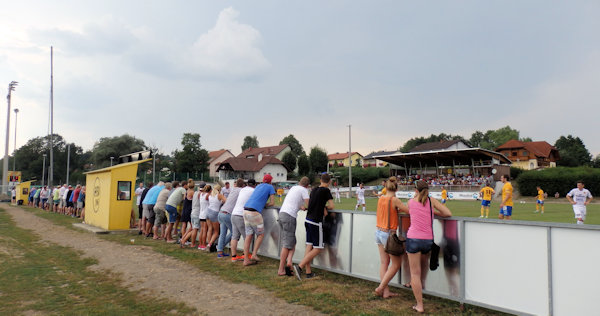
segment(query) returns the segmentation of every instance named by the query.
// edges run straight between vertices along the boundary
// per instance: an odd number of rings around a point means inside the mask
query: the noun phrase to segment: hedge
[[[379,179],[380,178],[385,178],[389,177],[390,172],[389,167],[383,167],[379,168],[375,167],[369,167],[365,168],[359,167],[352,167],[352,181],[354,186],[357,183],[364,183]],[[348,181],[348,167],[342,167],[340,168],[334,168],[330,170],[334,175],[335,177],[339,177],[339,183],[347,185]]]
[[[600,196],[600,169],[588,167],[557,167],[538,170],[524,171],[516,180],[520,194],[524,196],[534,196],[537,194],[536,187],[539,185],[549,196],[553,196],[555,192],[559,193],[561,197],[565,197],[568,192],[575,187],[578,180],[583,180],[587,189],[591,192],[593,196]]]

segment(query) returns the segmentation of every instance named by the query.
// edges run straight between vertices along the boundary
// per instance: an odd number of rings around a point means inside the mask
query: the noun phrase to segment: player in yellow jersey
[[[513,201],[512,199],[513,195],[513,188],[508,175],[501,175],[501,182],[504,184],[502,190],[502,201],[500,205],[499,219],[505,219],[510,220],[512,215]]]
[[[444,204],[445,204],[448,198],[447,190],[444,188],[442,188],[441,197],[441,203]]]
[[[277,189],[276,193],[279,198],[279,202],[281,203],[282,201],[282,197],[284,193],[284,189],[280,187],[280,188]]]
[[[540,210],[540,206],[542,215],[544,212],[544,192],[539,185],[536,187],[537,191],[537,196],[536,209],[535,213],[538,213]]]
[[[489,214],[490,205],[491,203],[492,197],[495,192],[490,186],[491,185],[487,182],[486,181],[485,187],[480,190],[480,196],[482,197],[481,208],[481,213],[480,218],[484,218],[484,210],[485,212],[485,218],[488,218]]]

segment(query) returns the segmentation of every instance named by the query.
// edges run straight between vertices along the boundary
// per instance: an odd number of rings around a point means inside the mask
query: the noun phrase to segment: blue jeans
[[[220,233],[217,246],[217,251],[222,252],[225,246],[231,241],[232,233],[232,229],[231,214],[227,213],[219,212],[218,216],[218,220],[220,224]]]

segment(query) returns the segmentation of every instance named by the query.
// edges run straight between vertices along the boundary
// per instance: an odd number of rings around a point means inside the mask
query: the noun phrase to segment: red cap
[[[264,174],[263,181],[265,183],[271,183],[272,179],[273,179],[271,175],[270,174],[266,174],[265,176]]]

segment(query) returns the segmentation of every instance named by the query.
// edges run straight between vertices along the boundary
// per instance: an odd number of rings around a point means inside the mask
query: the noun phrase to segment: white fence
[[[600,275],[596,267],[600,260],[600,226],[513,221],[483,220],[476,218],[453,217],[448,219],[436,219],[434,225],[435,241],[441,246],[440,267],[435,271],[429,271],[425,279],[425,293],[465,303],[517,314],[548,315],[600,315],[600,301],[595,301],[600,285]],[[379,256],[374,240],[376,218],[374,213],[337,211],[326,218],[324,225],[327,244],[325,251],[315,258],[313,266],[330,271],[379,282]],[[275,207],[263,210],[266,234],[259,254],[278,259],[280,250],[279,238],[278,211]],[[294,257],[294,262],[299,262],[304,255],[305,230],[303,225],[306,212],[299,212],[296,235],[298,243]],[[396,286],[409,281],[408,265],[403,263],[403,268],[390,284]],[[403,231],[408,228],[408,218],[403,216],[401,220]]]

